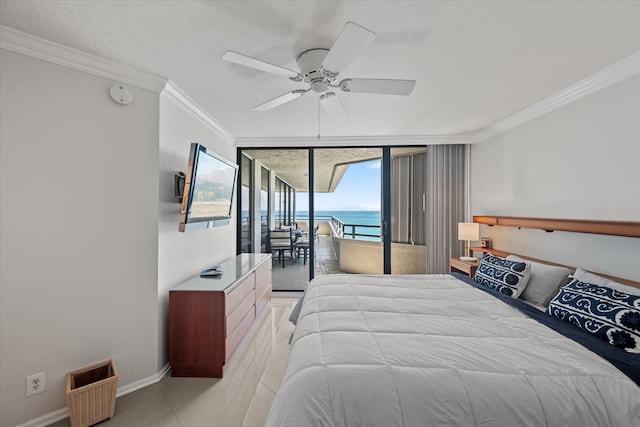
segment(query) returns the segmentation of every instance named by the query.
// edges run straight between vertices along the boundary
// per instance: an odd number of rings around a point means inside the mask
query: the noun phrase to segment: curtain
[[[424,166],[426,161],[426,152],[394,156],[392,151],[391,184],[391,208],[392,212],[391,229],[392,242],[396,242],[420,245],[426,245],[425,220],[425,213],[423,203],[423,194],[425,194],[425,182],[427,170]]]
[[[462,256],[464,250],[464,242],[458,240],[457,231],[457,223],[465,221],[465,145],[435,145],[427,147],[426,164],[426,217],[427,239],[427,274],[449,273],[449,258]]]
[[[412,160],[411,156],[397,156],[392,158],[391,177],[391,199],[391,208],[392,212],[391,217],[391,232],[392,242],[411,243],[410,236],[412,206],[410,188],[411,180]]]

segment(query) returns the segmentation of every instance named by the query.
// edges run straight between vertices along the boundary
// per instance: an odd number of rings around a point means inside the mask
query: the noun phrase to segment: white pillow
[[[569,269],[558,266],[553,266],[523,259],[514,255],[510,255],[506,258],[513,261],[524,262],[531,265],[529,282],[520,296],[520,298],[532,303],[547,306],[552,298],[558,293],[559,288],[565,284],[567,278],[571,273]]]
[[[603,287],[607,287],[627,294],[633,295],[640,296],[640,289],[630,286],[622,284],[586,271],[578,267],[573,275],[573,278],[579,280],[580,282],[592,284]]]

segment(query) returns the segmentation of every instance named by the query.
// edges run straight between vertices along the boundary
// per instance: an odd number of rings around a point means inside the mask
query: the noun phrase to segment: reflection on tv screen
[[[228,216],[230,212],[235,175],[235,169],[212,157],[204,155],[200,155],[194,186],[192,203],[190,209],[190,218],[221,217]]]

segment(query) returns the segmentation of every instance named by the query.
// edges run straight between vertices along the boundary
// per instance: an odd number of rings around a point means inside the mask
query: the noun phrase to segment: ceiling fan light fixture
[[[311,89],[315,92],[319,94],[323,94],[328,91],[329,87],[329,85],[326,81],[322,80],[316,80],[311,83]]]

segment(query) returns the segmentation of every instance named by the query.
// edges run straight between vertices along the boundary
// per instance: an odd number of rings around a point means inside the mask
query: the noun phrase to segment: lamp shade
[[[468,241],[476,241],[480,239],[480,228],[478,223],[458,223],[458,239]]]

